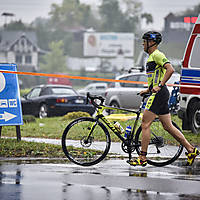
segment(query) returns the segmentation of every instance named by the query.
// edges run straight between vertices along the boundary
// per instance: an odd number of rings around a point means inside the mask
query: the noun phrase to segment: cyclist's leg
[[[137,166],[137,165],[142,166],[146,166],[147,164],[146,158],[148,146],[150,141],[150,127],[153,121],[156,117],[156,116],[157,115],[152,112],[147,110],[145,110],[143,114],[142,123],[141,128],[142,126],[142,134],[141,147],[141,151],[139,157],[135,160],[134,161],[132,160],[128,162],[130,165]]]
[[[155,105],[157,100],[156,93],[153,93],[149,98],[146,104],[146,106],[143,115],[141,127],[142,127],[142,132],[141,147],[141,151],[139,157],[134,161],[130,161],[129,164],[135,166],[140,165],[145,166],[147,163],[146,159],[147,151],[150,140],[151,130],[150,132],[150,127],[153,121],[156,117],[156,115],[155,113],[157,112],[156,105]]]
[[[174,126],[173,125],[171,120],[171,116],[170,114],[166,114],[164,115],[159,115],[159,120],[160,120],[162,124],[164,129],[168,132],[179,142],[186,148],[188,152],[193,152],[194,148],[186,139],[182,133]]]
[[[194,161],[194,160],[200,153],[197,149],[198,148],[193,147],[187,140],[181,132],[174,126],[173,125],[171,120],[171,116],[170,114],[167,114],[163,115],[159,115],[159,118],[162,123],[164,129],[167,131],[178,141],[186,148],[188,152],[186,153],[187,159],[187,165],[192,165]]]
[[[141,151],[143,152],[147,152],[148,147],[150,140],[150,127],[153,121],[156,117],[156,113],[155,115],[153,112],[146,110],[145,110],[143,114],[142,122],[141,126],[142,128],[142,137],[141,144],[142,142]],[[145,158],[146,160],[146,156],[140,156],[140,158],[144,160]]]

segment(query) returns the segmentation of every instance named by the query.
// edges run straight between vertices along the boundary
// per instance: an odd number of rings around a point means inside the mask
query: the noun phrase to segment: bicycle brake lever
[[[87,92],[86,103],[87,105],[89,101],[89,96],[90,96],[89,92]]]

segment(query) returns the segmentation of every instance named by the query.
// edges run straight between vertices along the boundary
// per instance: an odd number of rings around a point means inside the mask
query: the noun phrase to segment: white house
[[[40,53],[46,53],[38,47],[37,42],[37,38],[35,32],[31,31],[26,32],[20,31],[9,31],[3,30],[1,31],[0,32],[0,63],[16,63],[17,65],[18,71],[37,71],[38,69],[38,57]]]

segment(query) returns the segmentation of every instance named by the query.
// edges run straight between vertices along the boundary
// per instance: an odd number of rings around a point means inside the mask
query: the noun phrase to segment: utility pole
[[[0,15],[5,17],[4,23],[4,27],[8,26],[7,25],[7,17],[11,17],[16,16],[12,13],[5,12]]]

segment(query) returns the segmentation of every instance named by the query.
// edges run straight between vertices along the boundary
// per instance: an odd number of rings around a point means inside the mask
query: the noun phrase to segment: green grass
[[[0,138],[0,157],[35,157],[62,158],[66,158],[64,154],[60,145],[55,145],[42,143],[38,143],[21,141],[19,142],[15,139],[10,139]],[[63,120],[63,117],[55,117],[53,118],[48,118],[42,119],[36,118],[36,122],[25,123],[21,126],[21,136],[24,137],[47,138],[56,139],[61,139],[63,132],[66,127],[72,120]],[[200,146],[200,134],[196,135],[189,132],[184,131],[183,133],[189,142],[196,146]],[[4,126],[2,129],[2,136],[11,137],[16,137],[16,130],[15,126]],[[127,121],[120,121],[120,123],[124,128],[129,125],[133,125],[133,120]],[[173,121],[177,123],[180,128],[181,126],[181,120],[176,116],[172,116]],[[118,137],[114,135],[110,130],[111,135],[111,139],[116,142],[119,141]],[[79,135],[78,131],[76,131],[73,136],[73,139],[77,139]],[[102,140],[101,135],[96,138],[98,140]],[[76,153],[82,153],[82,149]],[[165,136],[170,138],[169,133]]]
[[[43,119],[36,118],[36,122],[24,123],[25,124],[20,126],[21,134],[22,137],[32,137],[58,139],[60,139],[64,130],[66,126],[69,122],[65,121],[63,121],[61,117],[55,117],[51,118],[47,118]],[[15,126],[4,126],[2,129],[2,136],[13,137],[17,136],[16,135],[16,130]]]
[[[0,138],[0,157],[8,157],[6,158],[13,157],[28,157],[51,158],[66,158],[62,150],[62,148],[60,145],[56,145],[41,143],[29,142],[21,141],[19,142],[15,139],[8,139]]]
[[[187,140],[192,144],[198,146],[200,146],[200,134],[195,134],[190,131],[183,131],[182,129],[182,132]],[[172,119],[181,129],[182,125],[182,120],[181,120],[176,116],[178,115],[174,115],[173,117],[172,115]]]
[[[48,118],[42,119],[36,118],[36,122],[24,123],[24,125],[20,126],[21,132],[21,136],[24,137],[46,138],[57,139],[61,139],[63,132],[66,127],[72,120],[63,120],[63,117],[51,117],[53,118]],[[197,135],[192,133],[189,131],[183,131],[183,133],[188,140],[193,144],[198,145],[200,145],[200,134]],[[4,126],[2,129],[2,136],[11,137],[16,137],[16,130],[15,126]],[[130,120],[128,121],[119,121],[120,123],[124,128],[129,125],[133,126],[134,121]],[[175,121],[179,127],[181,127],[182,123],[180,119],[176,116],[172,116],[173,121]],[[119,139],[109,130],[111,134],[112,141],[119,141]],[[73,138],[76,139],[76,134],[78,133],[73,133],[75,134]],[[101,140],[100,137],[99,140]]]
[[[22,141],[19,142],[15,139],[10,139],[0,138],[0,157],[5,157],[9,158],[10,157],[22,157],[47,158],[66,158],[60,145],[56,145],[43,143],[39,143]],[[74,151],[72,146],[71,151],[78,156],[79,155],[86,158],[98,154],[100,151],[89,150],[85,151],[85,150],[81,148],[76,148]],[[70,150],[70,149],[71,148],[67,149]]]

